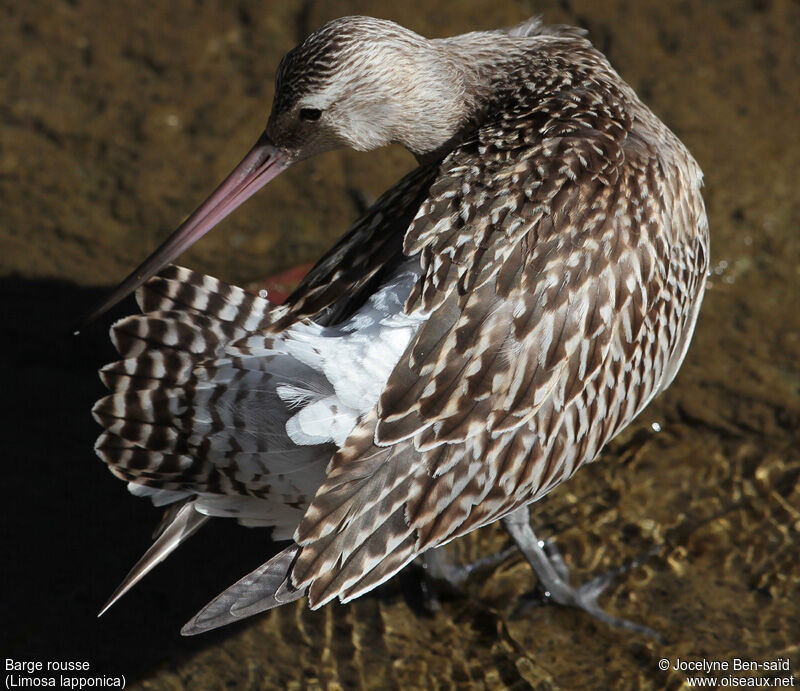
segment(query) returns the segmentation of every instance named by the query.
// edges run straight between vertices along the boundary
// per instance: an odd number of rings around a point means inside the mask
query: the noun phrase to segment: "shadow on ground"
[[[116,357],[106,333],[112,315],[75,336],[70,332],[74,322],[104,294],[103,290],[80,288],[64,282],[40,282],[9,278],[0,280],[0,342],[4,343],[0,378],[6,393],[0,400],[5,431],[4,469],[0,489],[4,498],[3,541],[5,591],[0,646],[6,657],[27,660],[87,660],[95,672],[136,678],[165,661],[214,643],[220,634],[194,639],[180,638],[178,629],[199,607],[274,551],[265,531],[239,530],[233,522],[215,521],[183,548],[180,563],[167,562],[98,621],[95,614],[138,556],[146,549],[158,516],[148,502],[131,500],[122,484],[102,468],[91,447],[99,429],[90,416],[91,404],[105,392],[96,374],[98,367]],[[116,317],[134,311],[132,299],[115,310]]]

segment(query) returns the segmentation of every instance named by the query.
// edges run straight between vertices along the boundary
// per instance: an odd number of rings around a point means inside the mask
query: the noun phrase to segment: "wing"
[[[346,602],[384,581],[421,552],[496,519],[544,494],[586,462],[642,409],[676,371],[695,320],[707,268],[705,216],[699,194],[699,170],[677,140],[659,124],[656,143],[642,133],[652,130],[654,117],[642,126],[625,94],[608,90],[605,101],[590,93],[570,94],[578,116],[563,122],[549,113],[565,113],[564,103],[540,102],[532,111],[512,113],[451,154],[405,237],[404,253],[419,257],[424,273],[407,302],[407,311],[430,314],[393,372],[375,410],[361,422],[332,460],[325,480],[294,536],[301,550],[290,574],[293,587],[308,590],[312,608],[338,597]]]
[[[438,173],[438,164],[417,167],[377,200],[334,247],[324,255],[288,298],[270,330],[275,331],[283,329],[300,319],[311,318],[316,322],[325,325],[343,320],[353,312],[385,277],[403,260],[402,245],[405,232],[429,192],[429,188]]]

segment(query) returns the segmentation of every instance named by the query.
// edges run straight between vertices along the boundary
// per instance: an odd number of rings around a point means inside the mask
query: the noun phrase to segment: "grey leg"
[[[423,569],[423,577],[418,583],[422,598],[422,607],[429,612],[434,612],[439,610],[441,606],[438,596],[444,583],[445,591],[459,592],[464,582],[475,573],[493,568],[509,558],[516,552],[517,548],[512,546],[496,554],[492,554],[467,564],[459,564],[450,562],[443,548],[432,549],[419,556],[417,562]]]
[[[515,548],[511,547],[498,553],[489,555],[464,565],[449,562],[442,548],[438,548],[427,551],[422,556],[422,564],[427,575],[432,579],[445,581],[455,588],[476,572],[493,568],[509,558],[515,552]]]
[[[610,582],[620,574],[640,564],[649,554],[618,569],[614,569],[591,580],[578,587],[572,587],[569,583],[568,570],[563,560],[554,547],[547,548],[544,542],[539,540],[531,527],[528,508],[521,507],[503,519],[505,526],[512,538],[536,573],[544,590],[545,597],[559,604],[582,609],[606,624],[658,638],[659,634],[649,627],[612,616],[601,609],[598,603],[598,598]]]

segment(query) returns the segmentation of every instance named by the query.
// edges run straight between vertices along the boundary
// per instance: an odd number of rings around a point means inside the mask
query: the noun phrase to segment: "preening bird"
[[[362,16],[331,21],[286,55],[278,68],[274,101],[264,135],[205,203],[93,313],[93,318],[135,289],[143,313],[114,323],[111,337],[122,359],[100,370],[111,393],[96,404],[93,415],[104,428],[96,452],[135,494],[169,507],[162,532],[113,597],[112,602],[212,517],[234,517],[247,526],[267,526],[292,544],[213,600],[183,628],[191,635],[306,596],[312,608],[355,598],[383,583],[417,556],[501,518],[555,602],[577,606],[610,623],[645,630],[604,613],[596,601],[605,579],[572,588],[561,565],[552,563],[529,524],[527,507],[598,456],[602,448],[671,383],[687,351],[702,299],[708,267],[708,227],[701,194],[702,172],[683,144],[643,103],[578,29],[531,20],[512,28],[429,40],[392,22]],[[414,154],[420,164],[381,197],[321,260],[280,307],[221,281],[168,263],[275,176],[307,157],[342,147],[365,151],[398,142]]]

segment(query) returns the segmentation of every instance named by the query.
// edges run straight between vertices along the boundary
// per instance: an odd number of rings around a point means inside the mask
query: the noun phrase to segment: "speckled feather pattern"
[[[374,416],[366,419],[334,458],[326,480],[294,536],[302,550],[291,574],[295,588],[309,587],[312,607],[337,596],[349,600],[383,581],[419,553],[494,520],[546,493],[595,456],[674,376],[695,321],[707,271],[707,228],[698,190],[700,172],[678,141],[625,87],[602,56],[582,40],[549,39],[546,60],[533,75],[527,62],[508,75],[507,90],[496,95],[503,108],[443,161],[438,176],[404,238],[404,254],[419,257],[424,275],[408,299],[407,309],[432,313],[389,379]]]
[[[308,593],[310,606],[357,597],[393,575],[419,553],[485,525],[544,495],[588,462],[674,378],[688,347],[703,294],[708,266],[708,229],[700,189],[702,173],[681,143],[643,104],[578,30],[529,22],[516,29],[432,41],[445,56],[466,55],[462,97],[474,101],[449,138],[371,208],[309,274],[284,306],[278,307],[214,280],[173,266],[139,292],[144,313],[115,325],[114,340],[124,360],[104,369],[103,376],[113,393],[97,405],[94,413],[105,429],[97,450],[120,478],[188,502],[202,492],[208,502],[248,497],[245,515],[254,524],[293,525],[295,545],[215,600],[206,612],[218,624]],[[405,313],[420,323],[372,408],[364,413],[342,445],[298,448],[309,472],[288,474],[253,460],[275,440],[252,438],[248,447],[240,442],[252,421],[220,418],[220,399],[231,394],[243,400],[270,385],[257,357],[296,325],[308,321],[329,327],[350,318],[399,266],[416,262],[419,277],[405,300]],[[281,63],[276,109],[291,108],[359,58],[359,29],[341,19],[317,33]],[[236,606],[257,582],[265,602]],[[370,31],[386,32],[385,23],[355,18]],[[426,41],[398,27],[403,42]],[[290,410],[274,421],[285,426]]]

